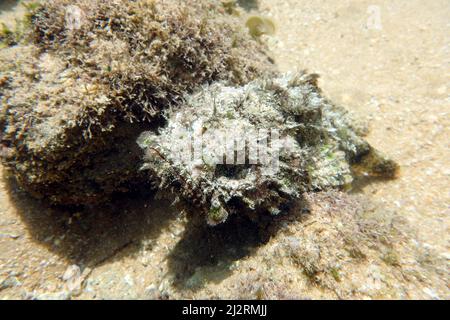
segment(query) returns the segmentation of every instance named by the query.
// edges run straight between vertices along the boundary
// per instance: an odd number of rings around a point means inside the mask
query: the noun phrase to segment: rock
[[[0,234],[0,238],[7,238],[14,239],[14,240],[18,239],[23,235],[15,234]]]
[[[72,296],[77,296],[81,294],[83,287],[85,281],[92,271],[93,270],[89,268],[85,268],[82,272],[79,266],[75,265],[70,265],[66,270],[62,278],[66,283],[65,286],[68,292]]]
[[[22,284],[17,278],[13,276],[10,276],[0,282],[0,290],[2,290],[10,288],[20,287]]]
[[[131,275],[127,274],[126,274],[124,278],[124,282],[130,287],[133,287],[135,284],[133,279]]]
[[[428,288],[424,288],[423,291],[426,294],[432,299],[435,300],[441,300],[441,299],[437,293],[432,289]]]
[[[262,74],[271,72],[273,68],[261,44],[251,38],[238,18],[225,13],[219,1],[196,0],[180,1],[175,0],[149,1],[79,1],[57,0],[34,6],[24,25],[31,26],[22,34],[15,35],[21,40],[0,50],[0,153],[3,164],[14,175],[21,186],[35,196],[57,204],[94,204],[108,200],[113,193],[129,191],[141,187],[145,179],[143,173],[139,171],[142,153],[135,142],[141,132],[161,125],[161,110],[178,104],[181,93],[193,90],[196,86],[216,80],[224,80],[233,83],[244,83]],[[66,24],[68,6],[83,14],[83,20],[73,28]]]
[[[62,291],[53,293],[41,293],[34,291],[35,292],[25,294],[24,299],[31,300],[68,300],[70,299],[70,295],[71,294],[66,291]]]
[[[67,268],[62,278],[66,283],[67,290],[72,293],[75,293],[80,292],[82,283],[81,273],[81,269],[76,265],[72,265]]]
[[[161,299],[161,294],[156,285],[154,284],[152,284],[146,288],[145,291],[145,297],[150,300],[157,300]]]

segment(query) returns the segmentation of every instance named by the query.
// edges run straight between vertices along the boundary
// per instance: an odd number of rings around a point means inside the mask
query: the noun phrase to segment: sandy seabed
[[[248,10],[258,10],[259,14],[270,17],[277,25],[277,34],[267,40],[274,58],[281,71],[307,70],[321,75],[320,84],[326,96],[347,108],[358,117],[370,122],[369,142],[396,160],[401,165],[401,175],[397,180],[369,184],[363,188],[363,193],[406,219],[415,231],[409,245],[430,248],[449,264],[450,147],[450,90],[450,7],[447,0],[422,1],[418,0],[336,0],[320,1],[294,0],[261,0],[258,5],[253,1],[243,1]],[[174,248],[179,249],[186,221],[162,203],[140,200],[118,201],[104,208],[96,208],[92,214],[57,211],[27,197],[0,170],[0,298],[149,298],[160,297],[171,286],[168,272],[191,267],[171,265]],[[168,297],[226,297],[231,291],[227,281],[238,268],[240,259],[236,259],[226,273],[218,261],[217,266],[198,267],[187,283],[196,281],[196,275],[208,273],[204,288],[197,292],[189,290]],[[402,296],[395,295],[367,296],[354,294],[356,298],[449,298],[448,277],[440,275],[432,279],[422,279],[423,286],[416,285]],[[22,10],[12,1],[1,1],[0,20],[8,23]],[[322,298],[338,298],[339,293],[302,286],[299,279],[303,297]],[[362,288],[375,281],[373,272],[359,279]],[[241,263],[249,268],[253,266],[252,255],[246,254]],[[66,293],[77,286],[77,281],[83,282],[82,290],[73,295]],[[283,272],[283,266],[274,264],[275,272]]]

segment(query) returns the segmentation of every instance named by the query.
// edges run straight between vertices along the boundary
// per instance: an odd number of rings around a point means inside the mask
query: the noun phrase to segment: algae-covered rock
[[[242,86],[229,86],[221,83],[205,86],[197,92],[187,96],[183,105],[166,113],[168,125],[157,133],[148,131],[140,136],[138,143],[147,152],[144,169],[149,170],[154,181],[161,190],[172,191],[177,198],[198,207],[211,226],[225,221],[230,214],[246,214],[253,218],[285,212],[302,197],[303,192],[343,188],[351,184],[356,174],[372,174],[394,177],[397,167],[395,163],[383,157],[364,140],[343,109],[334,105],[322,96],[316,82],[318,76],[301,73],[296,75],[289,74],[273,78],[263,78]]]
[[[261,45],[251,38],[239,18],[227,14],[220,1],[194,0],[183,1],[171,0],[110,1],[98,0],[54,0],[31,6],[19,34],[5,34],[0,56],[0,122],[2,163],[14,174],[21,186],[36,196],[46,198],[55,203],[68,204],[95,203],[106,199],[115,191],[125,191],[142,182],[143,174],[139,170],[142,153],[135,141],[140,132],[160,126],[160,111],[178,104],[183,93],[193,91],[197,85],[219,80],[234,84],[244,84],[258,76],[272,72],[272,66]]]

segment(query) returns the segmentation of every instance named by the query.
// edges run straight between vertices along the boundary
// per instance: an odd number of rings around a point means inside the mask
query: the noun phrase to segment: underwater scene
[[[448,0],[329,0],[325,1],[285,0],[0,0],[0,300],[445,300],[450,299],[450,139],[450,6]]]

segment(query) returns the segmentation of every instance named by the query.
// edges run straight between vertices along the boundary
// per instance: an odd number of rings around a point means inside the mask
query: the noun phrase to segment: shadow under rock
[[[248,11],[257,10],[259,7],[259,0],[237,0],[238,5],[244,9],[244,10]]]
[[[194,217],[190,219],[181,240],[177,244],[168,257],[168,264],[169,272],[173,277],[173,285],[179,289],[195,291],[201,289],[206,283],[220,283],[233,273],[233,264],[237,261],[252,255],[259,247],[265,244],[285,226],[287,222],[298,221],[305,218],[310,211],[309,205],[304,199],[292,208],[290,213],[281,215],[277,218],[269,217],[254,222],[245,216],[231,216],[226,223],[215,227],[208,227],[203,219]]]
[[[130,255],[139,250],[139,245],[143,240],[156,239],[164,228],[176,217],[177,213],[167,202],[154,200],[152,192],[144,191],[123,195],[119,195],[107,205],[87,208],[64,208],[47,205],[41,200],[37,200],[32,198],[18,187],[14,178],[4,178],[11,201],[15,206],[20,217],[26,226],[32,239],[73,264],[79,265],[82,269],[86,267],[93,268],[119,256]]]
[[[359,194],[363,193],[365,188],[368,186],[376,184],[386,183],[393,180],[391,179],[393,178],[379,177],[371,177],[359,176],[354,179],[351,189],[347,192],[350,194]]]
[[[19,0],[1,0],[0,3],[0,14],[3,11],[12,10],[15,6],[19,5]]]

